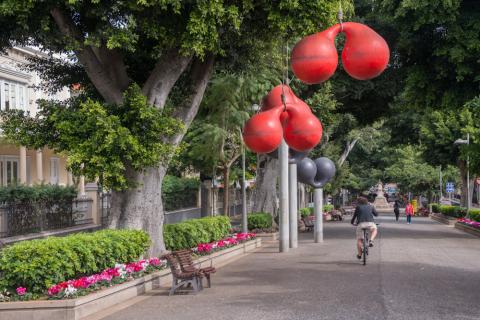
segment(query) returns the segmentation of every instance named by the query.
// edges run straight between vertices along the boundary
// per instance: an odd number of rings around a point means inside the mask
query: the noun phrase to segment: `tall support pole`
[[[245,148],[243,144],[242,145],[242,186],[241,184],[242,192],[242,230],[244,233],[248,232],[247,208],[246,191],[245,167]]]
[[[439,184],[440,190],[439,188],[440,192],[439,202],[440,204],[440,199],[441,201],[443,195],[442,194],[443,185],[442,178],[442,168],[440,165],[439,170]]]
[[[280,176],[280,196],[279,207],[280,211],[279,218],[279,252],[289,252],[289,202],[288,174],[288,147],[283,138],[279,148],[279,152]]]
[[[471,217],[470,216],[469,212],[470,212],[471,203],[470,194],[470,170],[469,166],[470,158],[468,153],[467,158],[467,218]],[[469,146],[470,141],[470,137],[468,132],[467,134],[467,145]]]
[[[318,188],[314,189],[314,214],[315,218],[314,231],[314,242],[317,243],[322,243],[323,241],[323,188]]]
[[[297,248],[298,246],[298,200],[297,195],[298,197],[297,178],[297,165],[298,164],[294,163],[289,165],[289,220],[290,236],[289,240],[290,248]]]

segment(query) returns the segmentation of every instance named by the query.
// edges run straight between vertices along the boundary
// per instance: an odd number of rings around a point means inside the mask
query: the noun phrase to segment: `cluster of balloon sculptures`
[[[297,204],[296,191],[297,181],[310,185],[315,188],[314,195],[314,207],[315,221],[314,236],[315,242],[323,241],[322,213],[323,201],[323,187],[335,174],[335,165],[329,158],[320,158],[313,160],[304,157],[322,140],[322,126],[307,104],[295,95],[290,87],[282,84],[273,88],[263,99],[261,111],[247,121],[243,130],[243,137],[246,147],[257,153],[264,153],[280,158],[280,252],[288,251],[289,244],[292,249],[297,246]],[[291,68],[296,77],[306,84],[321,83],[329,79],[336,71],[338,64],[338,56],[334,38],[341,32],[345,33],[346,40],[341,55],[343,68],[352,77],[359,80],[368,80],[380,75],[388,64],[390,52],[387,44],[384,39],[368,26],[359,23],[348,22],[335,25],[321,32],[305,37],[296,44],[291,53]],[[288,158],[282,138],[289,147]]]
[[[296,44],[291,53],[291,63],[292,69],[297,78],[308,84],[324,82],[334,74],[338,64],[338,57],[335,45],[335,37],[341,32],[345,33],[346,39],[342,54],[343,67],[349,75],[356,79],[363,80],[374,78],[383,72],[389,61],[389,48],[384,39],[368,26],[359,23],[347,22],[341,24],[337,24],[324,31],[305,37]],[[290,148],[300,152],[304,152],[312,149],[320,142],[322,135],[322,126],[320,122],[313,114],[308,105],[294,94],[291,88],[285,85],[280,85],[273,88],[263,99],[261,111],[248,120],[244,127],[243,134],[244,142],[248,148],[257,153],[269,153],[277,149],[283,137]]]

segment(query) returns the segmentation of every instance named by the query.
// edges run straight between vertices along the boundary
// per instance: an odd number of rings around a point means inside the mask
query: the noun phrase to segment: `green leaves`
[[[146,167],[157,165],[161,161],[168,161],[175,151],[174,147],[168,144],[165,139],[174,135],[183,129],[182,124],[177,120],[169,116],[152,106],[148,105],[145,97],[138,86],[132,85],[125,93],[124,103],[120,106],[111,106],[82,96],[73,98],[66,102],[40,101],[40,111],[34,119],[18,111],[9,111],[1,113],[4,120],[0,125],[6,137],[12,142],[21,144],[33,148],[39,148],[47,146],[60,153],[68,154],[67,166],[76,175],[82,174],[92,181],[99,177],[102,184],[107,188],[120,189],[127,189],[132,184],[126,177],[127,169],[141,170]]]

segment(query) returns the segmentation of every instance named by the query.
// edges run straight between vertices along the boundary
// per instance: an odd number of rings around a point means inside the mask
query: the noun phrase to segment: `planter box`
[[[263,241],[274,241],[278,240],[279,234],[279,232],[275,232],[271,233],[257,233],[257,238],[263,239],[261,240]]]
[[[455,223],[455,228],[478,237],[480,237],[480,229],[460,223],[456,222],[458,223]]]
[[[80,298],[65,300],[43,300],[19,302],[12,302],[0,303],[0,319],[17,320],[78,320],[143,294],[154,289],[164,286],[170,287],[172,281],[171,276],[170,269],[165,269],[146,276],[105,289]],[[239,245],[214,253],[210,255],[201,257],[194,262],[201,267],[212,266],[219,268],[244,256],[250,252],[255,250],[261,246],[261,239],[258,238]]]
[[[449,217],[444,215],[440,213],[432,213],[431,215],[430,213],[430,218],[436,221],[441,223],[446,224],[453,227],[457,221],[457,218]]]

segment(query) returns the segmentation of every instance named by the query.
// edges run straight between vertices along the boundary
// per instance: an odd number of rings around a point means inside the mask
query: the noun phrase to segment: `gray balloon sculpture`
[[[302,152],[301,151],[297,151],[291,148],[289,148],[288,152],[289,160],[289,164],[293,164],[297,163],[297,164],[305,158],[310,151],[310,150]],[[273,158],[278,159],[278,149],[277,149],[272,152],[267,154],[268,156]]]
[[[315,188],[322,188],[329,180],[333,178],[336,172],[336,168],[334,163],[329,159],[325,157],[321,157],[316,159],[315,161],[309,158],[305,158],[297,163],[297,171],[298,181],[309,185]]]

